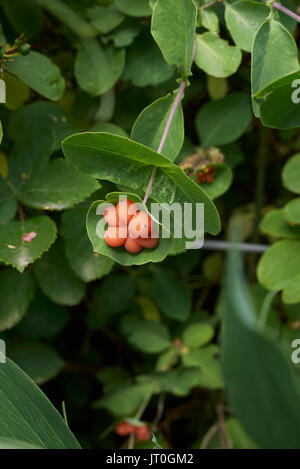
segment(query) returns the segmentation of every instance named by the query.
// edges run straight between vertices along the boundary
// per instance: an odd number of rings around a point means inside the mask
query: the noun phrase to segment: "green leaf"
[[[13,221],[5,225],[0,225],[0,260],[6,264],[11,265],[16,268],[19,272],[23,272],[26,267],[40,257],[44,252],[48,250],[55,240],[56,236],[56,226],[52,220],[46,216],[40,216],[23,221]]]
[[[108,44],[110,40],[113,41],[115,47],[126,47],[131,45],[136,37],[140,32],[140,25],[133,20],[131,20],[128,17],[120,26],[111,32],[111,33],[101,37],[101,39],[104,44]]]
[[[194,367],[185,368],[181,367],[182,368],[173,369],[166,372],[160,373],[155,373],[153,377],[155,381],[159,386],[161,392],[166,392],[174,394],[176,396],[182,397],[186,396],[190,393],[191,389],[197,387],[201,386],[200,382],[201,380],[201,369]]]
[[[73,31],[78,35],[84,37],[92,37],[98,35],[99,31],[93,25],[86,21],[71,8],[62,0],[34,0],[38,3],[45,8],[51,13],[57,17],[61,22],[69,27]]]
[[[191,311],[191,296],[188,287],[184,283],[177,279],[172,271],[162,270],[157,270],[153,276],[152,290],[155,301],[166,316],[179,321],[186,321]]]
[[[169,332],[166,326],[160,323],[152,321],[139,321],[136,325],[131,332],[129,336],[129,343],[130,343],[140,350],[146,353],[153,354],[161,353],[171,346],[172,344]]]
[[[231,143],[239,138],[246,130],[252,119],[252,113],[249,99],[246,94],[239,92],[234,92],[221,99],[209,102],[202,107],[197,114],[196,119],[196,127],[203,146],[220,145]]]
[[[81,88],[92,96],[99,96],[110,90],[119,78],[123,70],[125,62],[125,51],[122,49],[116,49],[112,46],[102,47],[97,39],[93,38],[86,38],[80,43],[75,62],[75,76],[78,83]]]
[[[38,449],[44,449],[41,447],[36,445],[32,445],[23,441],[18,440],[10,438],[0,437],[0,449],[31,449],[29,450]]]
[[[229,436],[233,444],[235,449],[258,449],[258,446],[247,433],[238,420],[234,417],[230,417],[226,422],[226,428]]]
[[[23,106],[25,102],[29,99],[30,93],[29,87],[25,83],[15,76],[5,72],[5,78],[4,78],[6,86],[6,100],[5,107],[11,110],[15,110]]]
[[[206,32],[200,35],[197,35],[196,40],[196,45],[195,62],[197,66],[211,76],[223,78],[231,75],[235,73],[240,65],[242,57],[242,54],[239,48],[229,45],[228,42],[220,38],[216,33],[210,32]]]
[[[34,273],[38,283],[43,293],[56,303],[70,306],[79,304],[84,296],[85,290],[85,285],[72,271],[65,256],[63,242],[57,241],[50,251],[45,254],[42,258],[35,263],[34,268]]]
[[[124,130],[119,126],[113,123],[109,122],[98,122],[92,126],[90,130],[90,131],[95,132],[102,132],[109,133],[121,136],[128,138],[128,135],[125,130]]]
[[[86,231],[86,214],[91,201],[89,201],[79,205],[70,210],[63,212],[62,219],[61,233],[65,241],[65,245],[66,255],[74,272],[85,282],[89,282],[101,278],[110,272],[114,264],[112,260],[107,257],[94,252]]]
[[[174,103],[176,96],[170,94],[165,97],[159,99],[143,110],[136,120],[132,129],[131,138],[136,141],[156,151],[158,150],[170,113]],[[184,137],[183,114],[181,106],[178,106],[175,113],[170,130],[167,137],[166,141],[162,150],[162,154],[167,157],[170,161],[174,161],[179,153],[183,144]]]
[[[224,164],[218,164],[214,165],[208,165],[208,167],[211,166],[215,167],[214,179],[212,183],[207,183],[203,182],[199,184],[200,186],[207,194],[212,200],[224,194],[228,190],[231,185],[233,178],[233,173],[230,167]]]
[[[273,128],[286,129],[297,128],[300,124],[300,120],[298,107],[299,101],[299,87],[300,71],[289,75],[274,82],[263,90],[267,93],[262,100],[256,99],[256,101],[260,106],[260,115],[262,123],[266,126]]]
[[[149,4],[149,0],[115,0],[115,4],[116,6],[119,10],[127,15],[136,17],[140,17],[147,16],[151,15],[152,11]]]
[[[211,325],[204,323],[192,323],[186,327],[183,332],[182,337],[183,342],[187,347],[191,347],[193,348],[202,346],[210,342],[214,335],[214,329]]]
[[[65,326],[70,318],[67,308],[61,306],[53,303],[38,290],[32,302],[31,303],[26,315],[18,325],[16,330],[27,338],[32,339],[51,339],[59,333]]]
[[[160,48],[166,60],[169,65],[176,65],[179,72],[184,79],[191,74],[191,68],[193,52],[195,31],[196,27],[196,17],[197,11],[193,0],[157,0],[153,12],[151,30],[152,35]]]
[[[167,232],[168,237],[162,238],[159,241],[158,246],[152,249],[144,249],[137,254],[128,253],[123,246],[119,248],[113,248],[107,245],[103,237],[98,236],[98,224],[102,222],[103,216],[98,214],[98,208],[100,204],[109,202],[116,205],[119,199],[119,195],[126,195],[131,200],[142,203],[142,200],[136,195],[128,193],[111,193],[106,196],[107,200],[101,200],[93,202],[88,212],[87,219],[87,229],[88,235],[93,246],[94,251],[111,259],[120,264],[129,266],[134,265],[141,265],[150,262],[161,262],[168,254],[173,244],[173,238]]]
[[[62,418],[46,397],[41,391],[21,369],[14,364],[11,360],[8,359],[5,365],[0,366],[0,378],[1,384],[0,395],[1,399],[0,414],[0,439],[9,438],[20,440],[32,445],[50,449],[79,449],[80,447],[74,436],[68,428]]]
[[[285,303],[295,303],[300,302],[300,241],[290,240],[281,240],[272,245],[264,254],[259,261],[257,272],[259,282],[267,289],[277,291],[283,290],[282,298]]]
[[[292,36],[282,24],[273,19],[265,22],[256,34],[253,46],[252,55],[252,68],[251,72],[252,78],[252,95],[257,96],[265,93],[267,87],[278,79],[297,71],[299,71],[299,64],[297,46]],[[278,60],[279,54],[283,60]]]
[[[260,224],[260,230],[264,233],[268,235],[280,238],[296,239],[300,239],[300,227],[294,226],[288,223],[285,214],[285,209],[275,209],[277,210],[272,210],[265,215]]]
[[[136,411],[139,406],[143,401],[146,395],[149,391],[151,387],[150,382],[145,384],[127,385],[118,385],[109,393],[103,398],[95,402],[93,406],[95,408],[103,408],[109,411],[114,415],[121,417],[127,417],[131,415]]]
[[[58,158],[36,172],[31,177],[23,186],[19,198],[24,204],[34,208],[49,210],[60,210],[72,207],[86,198],[99,188],[99,183],[92,178],[73,167],[64,159]]]
[[[10,138],[16,142],[9,156],[9,177],[14,187],[15,191],[19,190],[28,178],[37,171],[48,163],[50,156],[54,151],[59,149],[61,140],[72,133],[72,128],[69,115],[65,110],[56,104],[44,102],[35,102],[35,103],[27,105],[13,113],[8,128],[8,134]]]
[[[31,51],[27,56],[21,55],[14,57],[13,62],[7,62],[6,66],[6,70],[15,75],[28,85],[32,89],[46,98],[55,101],[61,98],[65,89],[65,82],[58,67],[47,57],[35,51]]]
[[[283,186],[287,189],[297,194],[300,194],[300,152],[289,159],[289,160],[284,166],[282,172],[282,178]]]
[[[150,198],[159,203],[172,203],[177,202],[183,204],[187,202],[193,203],[197,202],[205,204],[205,230],[212,234],[218,233],[220,226],[218,214],[214,205],[202,190],[177,166],[173,164],[165,157],[140,144],[116,135],[101,133],[87,133],[74,135],[64,140],[62,144],[64,153],[71,164],[94,177],[111,181],[117,184],[129,187],[134,190],[145,193],[152,171],[152,165],[158,166]]]
[[[214,343],[206,347],[196,350],[191,350],[186,353],[182,354],[182,362],[185,367],[199,367],[201,371],[201,374],[198,379],[198,386],[209,389],[220,389],[224,387],[223,379],[221,370],[220,361],[218,357],[218,348]]]
[[[293,226],[294,224],[299,225],[300,225],[300,198],[296,198],[287,203],[283,210],[283,214],[284,218],[287,222]],[[297,226],[298,230],[298,238],[300,238],[300,226]]]
[[[134,280],[131,276],[122,274],[118,274],[114,275],[110,275],[103,280],[99,289],[100,304],[99,305],[102,311],[108,314],[116,314],[126,310],[129,306],[134,296],[135,292],[135,284]]]
[[[42,29],[44,20],[42,8],[33,0],[4,0],[4,8],[5,14],[16,32],[24,34],[26,38],[30,38],[36,36]]]
[[[168,65],[165,61],[159,49],[151,39],[151,41],[146,37],[134,43],[132,47],[128,51],[126,58],[126,63],[122,78],[125,80],[131,80],[135,86],[144,87],[149,85],[156,86],[170,79],[174,75],[175,67]]]
[[[198,26],[202,26],[212,32],[220,33],[219,32],[219,18],[216,13],[212,10],[208,9],[199,9],[198,12]]]
[[[15,195],[12,190],[11,187],[5,179],[0,175],[0,225],[5,224],[12,220],[16,214],[17,206]]]
[[[26,274],[21,275],[21,274],[13,270],[4,270],[0,272],[0,292],[1,296],[0,311],[0,331],[10,329],[18,323],[25,314],[34,295],[34,283],[31,277]]]
[[[64,364],[64,362],[53,348],[46,344],[38,342],[21,341],[21,342],[10,345],[10,356],[23,371],[30,376],[32,380],[36,382],[36,384],[41,385],[53,378],[60,372]]]
[[[125,16],[117,9],[116,9],[114,5],[110,5],[106,7],[96,6],[92,7],[94,8],[89,8],[87,11],[88,16],[92,24],[97,28],[99,32],[105,34],[109,32],[115,28],[124,20]]]
[[[235,43],[239,48],[247,52],[251,52],[253,43],[257,32],[270,14],[270,9],[267,5],[251,0],[244,0],[231,3],[226,3],[225,16],[226,24]]]
[[[225,298],[226,302],[223,329],[222,352],[224,373],[227,386],[227,393],[230,407],[246,431],[262,449],[289,448],[299,448],[299,441],[297,433],[300,425],[300,415],[294,410],[300,406],[299,393],[295,386],[295,376],[292,372],[290,359],[275,341],[270,330],[260,334],[257,329],[257,316],[250,301],[248,292],[244,286],[240,262],[235,251],[230,257],[226,283]],[[279,267],[281,276],[284,277],[286,272],[284,260],[282,257]],[[274,259],[276,254],[272,246],[266,254],[270,259],[270,250]],[[273,247],[286,243],[294,245],[295,241],[281,241]],[[294,250],[290,250],[291,256],[293,262]],[[280,431],[274,422],[280,422]]]

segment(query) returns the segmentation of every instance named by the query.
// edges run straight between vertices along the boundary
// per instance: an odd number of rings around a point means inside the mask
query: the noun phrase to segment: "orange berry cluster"
[[[150,437],[151,433],[147,426],[136,426],[128,422],[122,422],[117,425],[117,426],[115,430],[116,434],[120,435],[121,436],[126,436],[132,434],[134,434],[139,441],[147,441]]]
[[[123,246],[129,252],[133,254],[137,254],[144,248],[150,249],[156,247],[158,244],[158,237],[151,237],[151,232],[153,236],[153,221],[149,215],[144,211],[140,211],[135,203],[128,199],[123,199],[115,206],[112,205],[104,210],[104,218],[108,225],[104,238],[106,244],[113,248]]]

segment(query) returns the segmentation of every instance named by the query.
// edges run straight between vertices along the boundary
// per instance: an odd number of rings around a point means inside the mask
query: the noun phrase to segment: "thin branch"
[[[300,23],[300,16],[295,13],[282,5],[280,3],[276,2],[274,2],[273,5],[275,8],[281,11],[292,18],[299,23]],[[263,1],[267,2],[270,0],[264,0]]]

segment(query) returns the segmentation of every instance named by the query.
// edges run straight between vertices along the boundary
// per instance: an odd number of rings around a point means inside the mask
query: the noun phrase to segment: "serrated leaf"
[[[98,96],[103,94],[112,88],[120,76],[123,70],[125,62],[125,51],[122,49],[116,49],[112,46],[102,47],[96,38],[85,38],[80,44],[77,54],[75,64],[75,76],[78,83],[81,88],[92,96]]]
[[[51,162],[46,166],[33,174],[29,180],[24,184],[18,197],[24,204],[34,208],[49,210],[60,210],[72,207],[86,198],[99,188],[99,183],[90,177],[73,167],[64,159],[59,158]]]
[[[197,11],[193,0],[157,0],[153,12],[151,30],[152,35],[160,48],[166,60],[169,65],[176,65],[179,72],[184,79],[191,74],[191,68],[193,52],[195,31],[196,27],[196,15]]]
[[[241,62],[242,54],[239,48],[229,45],[228,42],[222,39],[215,33],[210,32],[206,32],[196,36],[196,45],[195,62],[197,66],[211,76],[222,78],[227,77],[235,73]]]
[[[7,71],[8,71],[19,78],[35,91],[48,99],[55,101],[60,99],[64,92],[65,86],[65,82],[58,67],[47,57],[35,51],[31,51],[27,56],[20,55],[14,58],[12,62],[7,62],[6,67]]]
[[[86,216],[88,208],[88,203],[84,203],[63,213],[62,218],[62,222],[61,233],[65,241],[66,255],[74,271],[83,281],[88,282],[101,278],[110,272],[114,264],[112,260],[107,257],[94,252],[86,231]]]
[[[270,10],[267,5],[257,2],[249,0],[243,0],[232,3],[226,3],[225,16],[226,24],[235,43],[239,48],[247,52],[251,52],[255,36],[257,32],[270,14]]]
[[[252,67],[251,71],[252,81],[252,95],[257,96],[266,92],[265,89],[278,79],[297,71],[299,71],[299,64],[297,46],[292,36],[286,28],[280,23],[274,19],[269,19],[260,28],[255,37],[252,52]],[[283,60],[278,60],[279,54]]]
[[[63,366],[64,362],[57,353],[55,349],[48,345],[40,342],[26,341],[20,341],[19,343],[11,344],[10,349],[10,356],[14,361],[25,373],[29,375],[36,384],[41,385],[53,378],[59,373]]]
[[[209,102],[202,107],[197,114],[196,119],[196,127],[203,146],[221,145],[230,143],[238,139],[246,130],[252,119],[252,115],[250,101],[246,94],[239,92],[234,92],[221,99]]]
[[[42,258],[35,263],[34,268],[34,273],[38,283],[43,293],[56,303],[70,306],[75,305],[80,303],[85,293],[85,285],[72,271],[65,256],[63,242],[57,241],[50,251],[45,254]]]
[[[143,110],[136,120],[132,129],[131,136],[132,139],[156,151],[158,150],[170,113],[174,104],[175,96],[170,94],[165,97],[159,99]],[[170,161],[174,161],[179,153],[183,143],[184,137],[183,114],[181,106],[178,106],[175,113],[170,130],[161,153],[166,156]]]
[[[34,295],[34,283],[31,276],[24,274],[22,275],[14,270],[4,270],[0,272],[0,293],[1,297],[0,310],[0,331],[10,329],[18,323],[25,314]]]
[[[13,266],[20,272],[23,272],[26,267],[37,259],[46,251],[47,251],[56,238],[56,226],[52,220],[46,216],[41,216],[22,221],[13,221],[5,225],[0,225],[0,261]],[[33,235],[31,240],[26,239],[28,234]]]
[[[0,225],[5,224],[12,220],[16,214],[17,206],[16,198],[13,192],[11,187],[5,179],[0,175]]]
[[[154,298],[159,307],[166,316],[179,321],[185,321],[189,316],[191,309],[191,296],[188,287],[184,283],[177,279],[171,271],[163,270],[157,270],[154,274],[152,288]]]
[[[165,157],[142,145],[119,136],[102,133],[86,133],[74,135],[65,140],[62,144],[63,150],[70,163],[94,177],[111,181],[117,184],[125,186],[137,191],[145,193],[152,171],[153,165],[157,166],[156,174],[150,197],[158,203],[170,203],[177,202],[183,205],[186,201],[193,204],[197,202],[205,204],[205,231],[215,234],[219,231],[220,227],[218,214],[213,203],[199,187],[177,166],[173,164]]]
[[[80,447],[74,436],[67,426],[58,412],[42,392],[22,370],[14,364],[11,360],[7,359],[6,364],[0,367],[0,378],[1,384],[0,395],[1,399],[0,414],[0,438],[14,438],[35,446],[39,446],[50,449],[79,449]]]

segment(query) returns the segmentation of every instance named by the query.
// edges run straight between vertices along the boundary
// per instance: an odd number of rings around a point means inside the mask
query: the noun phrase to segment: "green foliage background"
[[[212,2],[201,0],[5,0],[0,3],[2,77],[6,85],[6,100],[0,108],[3,135],[0,154],[0,336],[5,341],[9,363],[0,365],[0,447],[92,448],[153,447],[151,439],[143,443],[116,435],[115,426],[124,420],[137,425],[147,425],[163,448],[299,448],[299,369],[291,361],[293,339],[300,339],[300,162],[299,105],[290,99],[300,75],[298,47],[299,27],[294,19],[262,1],[234,0]],[[246,289],[239,256],[233,252],[224,270],[225,258],[223,251],[186,250],[179,240],[161,240],[158,248],[134,255],[109,248],[94,235],[96,223],[95,200],[115,201],[120,192],[142,202],[154,165],[157,169],[149,202],[204,202],[207,238],[223,240],[235,232],[242,242],[271,244],[263,255],[247,254],[243,257],[248,285]],[[161,154],[157,151],[180,85],[187,82]],[[213,182],[198,179],[199,163],[214,170]],[[19,53],[18,40],[29,42],[31,49],[25,56]],[[280,3],[295,12],[296,2],[284,0]],[[60,416],[63,412],[76,439]],[[182,169],[188,160],[191,167],[187,173]],[[41,387],[42,393],[28,377]]]

